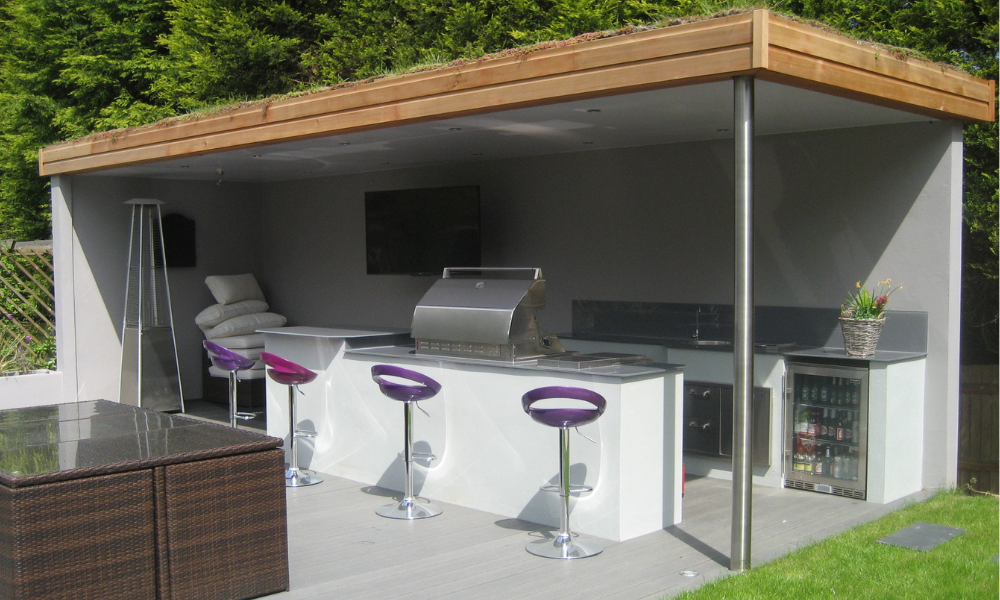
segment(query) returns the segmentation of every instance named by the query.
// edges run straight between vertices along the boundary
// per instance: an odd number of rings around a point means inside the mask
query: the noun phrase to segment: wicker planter
[[[845,343],[845,349],[848,356],[870,357],[874,355],[876,346],[885,320],[884,316],[877,319],[856,319],[841,317],[840,321]]]

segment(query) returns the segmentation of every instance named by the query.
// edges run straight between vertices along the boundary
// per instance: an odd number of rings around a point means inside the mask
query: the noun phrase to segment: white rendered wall
[[[557,481],[559,430],[536,423],[521,409],[521,396],[528,390],[555,384],[589,388],[607,398],[607,409],[598,420],[579,429],[597,443],[571,432],[571,482],[593,486],[593,492],[572,497],[571,527],[578,532],[614,540],[625,540],[655,531],[681,521],[680,478],[681,374],[675,371],[650,376],[618,379],[573,372],[538,371],[480,364],[459,364],[425,358],[389,358],[344,353],[343,340],[300,336],[265,334],[267,349],[318,372],[316,380],[302,386],[296,401],[297,429],[317,431],[317,437],[299,441],[299,466],[396,491],[403,490],[403,465],[398,456],[403,444],[403,403],[386,398],[371,379],[371,367],[376,364],[395,364],[424,373],[442,384],[442,391],[413,411],[414,451],[434,453],[435,461],[414,461],[414,490],[419,496],[547,525],[559,525],[559,497],[538,488]],[[268,379],[268,434],[288,438],[287,388]]]
[[[925,364],[923,359],[898,363],[886,364],[872,363],[869,372],[869,406],[867,451],[869,459],[867,475],[867,497],[870,501],[888,503],[921,490],[924,486],[922,481],[921,472],[926,453],[921,440],[910,432],[923,429],[924,413],[921,409],[920,399],[924,397],[923,379]]]

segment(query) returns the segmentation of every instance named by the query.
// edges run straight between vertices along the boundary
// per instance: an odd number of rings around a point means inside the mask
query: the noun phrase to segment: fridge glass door
[[[786,439],[788,443],[785,449],[785,486],[864,499],[866,486],[868,397],[868,369],[808,364],[790,364],[788,373]]]

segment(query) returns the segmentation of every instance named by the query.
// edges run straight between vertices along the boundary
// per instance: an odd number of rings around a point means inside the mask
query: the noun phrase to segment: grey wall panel
[[[156,198],[168,203],[162,207],[164,213],[179,212],[196,221],[197,267],[170,269],[169,276],[180,368],[185,397],[201,397],[201,341],[205,338],[194,323],[194,315],[215,302],[203,281],[207,275],[255,272],[267,291],[261,267],[261,202],[258,187],[246,184],[191,182],[87,176],[73,178],[73,222],[77,240],[76,311],[79,344],[78,353],[80,399],[106,398],[117,399],[117,384],[128,247],[130,209],[122,203],[133,197]]]

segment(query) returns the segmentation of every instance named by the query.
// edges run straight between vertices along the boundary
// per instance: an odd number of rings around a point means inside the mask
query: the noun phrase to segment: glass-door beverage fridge
[[[867,437],[868,423],[868,369],[863,368],[801,363],[789,363],[786,381],[786,445],[784,455],[785,487],[789,487],[862,499],[866,498]]]

